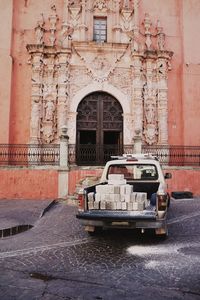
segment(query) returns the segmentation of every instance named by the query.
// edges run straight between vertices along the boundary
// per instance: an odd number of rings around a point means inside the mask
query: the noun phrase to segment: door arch
[[[82,99],[78,106],[77,111],[77,137],[76,141],[77,149],[77,162],[80,166],[80,164],[94,164],[92,165],[104,164],[106,160],[110,159],[110,155],[115,155],[120,154],[123,143],[123,111],[121,105],[118,100],[109,94],[102,92],[95,92],[88,95]]]

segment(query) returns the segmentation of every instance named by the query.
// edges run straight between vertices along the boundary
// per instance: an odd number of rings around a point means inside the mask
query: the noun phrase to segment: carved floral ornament
[[[167,88],[168,72],[171,68],[170,61],[173,53],[167,50],[164,31],[159,21],[154,25],[149,15],[145,14],[143,23],[139,26],[137,19],[137,1],[113,1],[96,0],[92,2],[88,1],[72,1],[62,0],[66,3],[63,19],[57,15],[56,7],[52,5],[50,16],[45,20],[42,14],[36,25],[34,44],[26,45],[31,57],[30,62],[32,66],[32,108],[30,125],[32,142],[41,142],[50,143],[58,140],[60,128],[64,125],[74,129],[75,124],[69,124],[69,103],[73,96],[86,85],[97,82],[101,84],[105,82],[119,89],[130,98],[131,107],[130,122],[130,133],[125,130],[124,135],[131,135],[137,127],[142,133],[144,142],[148,144],[167,143]],[[103,14],[107,10],[113,14],[113,21],[119,26],[113,28],[113,34],[109,43],[99,44],[91,44],[86,42],[85,33],[85,27],[81,27],[87,19],[85,15],[93,13],[98,10]],[[77,56],[80,62],[80,66],[72,65],[71,59],[77,62]],[[80,81],[78,76],[73,76],[77,72],[83,74],[84,78]],[[113,11],[109,10],[111,1],[113,5]],[[123,38],[127,39],[127,43],[122,42]],[[74,130],[70,130],[71,134],[74,135]],[[124,77],[118,74],[128,74]],[[128,75],[128,80],[122,80],[122,77],[126,79]],[[59,18],[62,22],[58,24]]]

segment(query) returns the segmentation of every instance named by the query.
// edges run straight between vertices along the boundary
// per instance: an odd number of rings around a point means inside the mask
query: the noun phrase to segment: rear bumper
[[[145,211],[141,212],[133,211],[113,211],[105,210],[107,211],[91,210],[93,211],[80,212],[75,216],[81,221],[82,225],[87,226],[92,226],[108,228],[110,227],[123,228],[143,228],[143,229],[147,228],[151,229],[152,228],[161,228],[166,227],[166,218],[161,219],[157,219],[155,211]]]

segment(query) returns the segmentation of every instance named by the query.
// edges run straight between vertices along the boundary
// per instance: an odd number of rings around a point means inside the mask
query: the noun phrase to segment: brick
[[[88,193],[88,201],[93,200],[94,202],[94,192],[90,192],[92,193]]]
[[[121,201],[117,201],[119,202],[116,202],[116,208],[117,210],[121,210],[122,209],[122,205]]]
[[[117,207],[113,204],[115,203],[111,201],[106,201],[106,209],[108,210],[112,210],[115,208],[113,207]]]
[[[127,203],[125,202],[121,202],[122,208],[122,210],[127,210]]]
[[[90,210],[94,209],[94,200],[89,200],[88,203],[88,209]]]
[[[120,194],[126,194],[130,195],[133,191],[133,186],[128,184],[124,184],[126,185],[121,185],[120,188]]]
[[[108,180],[115,180],[120,181],[124,179],[124,175],[122,174],[109,174],[108,176]]]
[[[118,185],[112,185],[108,184],[107,187],[107,193],[116,194],[120,194],[120,186]]]
[[[143,202],[138,202],[138,210],[140,211],[144,210],[145,206],[144,200]]]
[[[146,200],[147,198],[147,193],[142,193],[138,192],[137,195],[137,201],[142,202]]]
[[[133,211],[133,203],[129,202],[128,204],[127,202],[127,210],[131,211],[132,209]]]
[[[99,209],[100,207],[100,201],[96,201],[95,199],[94,204],[94,209]]]
[[[137,193],[136,192],[132,192],[134,193],[131,193],[131,198],[130,202],[136,202]]]
[[[101,200],[101,194],[97,193],[95,195],[95,201],[100,202]]]
[[[113,185],[122,185],[126,184],[127,180],[126,182],[126,179],[122,179],[124,180],[108,180],[108,184]]]
[[[130,201],[131,199],[131,195],[127,194],[124,195],[125,202],[130,203],[128,202],[132,202]]]
[[[133,202],[132,205],[132,209],[136,211],[137,209],[138,211],[138,203],[137,202]]]
[[[100,204],[100,209],[105,210],[106,208],[106,201],[101,201]]]

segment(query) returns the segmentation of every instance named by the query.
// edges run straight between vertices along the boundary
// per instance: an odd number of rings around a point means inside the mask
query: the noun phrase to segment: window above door
[[[94,17],[93,30],[93,40],[97,42],[106,42],[107,40],[107,18],[105,17]]]

